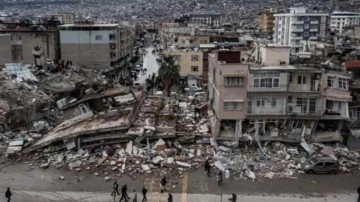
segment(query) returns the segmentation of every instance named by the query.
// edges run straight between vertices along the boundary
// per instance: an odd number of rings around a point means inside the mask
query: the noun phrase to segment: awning
[[[214,44],[200,44],[200,48],[214,48],[217,46]]]

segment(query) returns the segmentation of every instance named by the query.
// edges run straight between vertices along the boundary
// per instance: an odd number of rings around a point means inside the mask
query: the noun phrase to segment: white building
[[[332,30],[336,30],[340,32],[341,33],[343,32],[343,28],[346,27],[354,25],[359,25],[360,23],[360,13],[348,12],[336,12],[338,11],[331,13],[331,22],[330,27]]]
[[[317,40],[319,39],[324,40],[326,36],[327,32],[327,26],[329,14],[325,13],[313,12],[312,13],[308,12],[306,8],[300,7],[298,8],[290,8],[290,12],[288,13],[274,14],[275,18],[274,29],[274,37],[273,35],[274,44],[287,45],[292,47],[292,53],[302,52],[303,46],[300,40]]]

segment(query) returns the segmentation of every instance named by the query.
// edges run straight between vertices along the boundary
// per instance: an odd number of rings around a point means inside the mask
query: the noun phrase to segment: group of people
[[[130,200],[130,198],[127,193],[127,186],[125,183],[121,189],[121,197],[119,201],[120,202],[124,200],[126,202]],[[117,194],[118,195],[120,195],[119,190],[119,186],[116,180],[115,179],[113,186],[113,191],[111,194],[111,196],[113,196],[115,202]],[[167,183],[166,178],[167,177],[163,177],[160,182],[161,192],[162,194],[165,190],[165,187]],[[147,201],[148,201],[147,196],[147,192],[148,192],[145,186],[143,186],[142,189],[142,202]],[[137,202],[138,201],[137,197],[137,193],[136,190],[133,190],[134,194],[133,195],[133,202]],[[173,202],[173,197],[171,193],[168,193],[168,202]]]

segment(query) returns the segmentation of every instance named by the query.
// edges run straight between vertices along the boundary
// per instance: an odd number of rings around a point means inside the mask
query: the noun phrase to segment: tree
[[[170,56],[164,56],[160,62],[160,67],[158,71],[158,76],[162,83],[165,91],[165,93],[169,98],[170,96],[170,91],[171,87],[178,79],[180,75],[179,72],[179,66],[175,64],[175,62],[174,57]]]

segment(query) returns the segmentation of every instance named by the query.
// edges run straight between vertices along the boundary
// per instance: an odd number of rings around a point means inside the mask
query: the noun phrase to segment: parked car
[[[195,92],[193,96],[189,96],[187,97],[191,100],[196,99],[197,100],[201,100],[199,101],[203,100],[203,99],[205,96],[205,92]]]
[[[197,92],[202,90],[202,88],[197,86],[191,86],[187,88],[185,88],[185,91],[192,91]]]
[[[334,174],[338,173],[340,168],[339,165],[338,161],[328,157],[314,157],[305,161],[302,165],[302,169],[307,173],[330,173]]]

